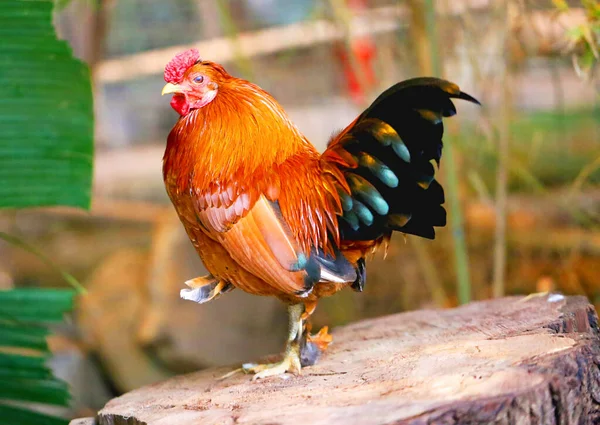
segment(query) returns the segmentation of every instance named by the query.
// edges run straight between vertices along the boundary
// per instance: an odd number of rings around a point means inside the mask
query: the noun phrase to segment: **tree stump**
[[[514,297],[475,303],[452,310],[423,310],[363,321],[333,331],[334,342],[317,365],[305,368],[300,376],[287,375],[255,381],[243,373],[222,381],[216,379],[232,369],[216,368],[178,377],[133,391],[109,402],[99,414],[99,425],[242,424],[445,424],[600,424],[600,345],[597,314],[585,298],[551,295],[528,298]]]

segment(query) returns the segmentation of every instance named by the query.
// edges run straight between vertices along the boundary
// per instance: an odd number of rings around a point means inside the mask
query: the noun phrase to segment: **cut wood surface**
[[[217,378],[232,369],[218,368],[181,376],[133,391],[109,402],[99,414],[99,424],[157,425],[186,424],[444,424],[600,424],[600,345],[597,314],[585,298],[550,295],[525,299],[515,297],[475,303],[453,310],[423,310],[363,321],[333,330],[334,342],[317,365],[305,368],[300,376],[285,375],[255,382],[243,373],[220,382]]]

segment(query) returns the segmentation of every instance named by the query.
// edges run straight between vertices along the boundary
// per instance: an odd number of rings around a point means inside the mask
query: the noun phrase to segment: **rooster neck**
[[[307,154],[311,157],[318,158],[318,153],[289,119],[281,107],[270,95],[251,83],[241,80],[234,80],[219,87],[219,92],[212,102],[200,109],[192,111],[178,121],[169,136],[164,159],[163,170],[165,179],[175,179],[178,189],[182,191],[191,188],[198,192],[212,192],[215,188],[251,181],[274,172],[276,167],[297,154]]]

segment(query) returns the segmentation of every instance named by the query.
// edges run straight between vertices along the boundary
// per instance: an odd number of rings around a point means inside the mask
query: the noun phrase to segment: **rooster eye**
[[[194,82],[198,83],[202,83],[204,81],[204,77],[201,75],[194,77]]]

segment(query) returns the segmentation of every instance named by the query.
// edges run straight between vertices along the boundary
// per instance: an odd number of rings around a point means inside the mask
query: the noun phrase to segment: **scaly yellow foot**
[[[549,295],[549,292],[545,291],[541,292],[532,293],[517,301],[517,302],[521,303],[526,302],[532,299],[542,297]]]
[[[219,379],[226,379],[241,371],[254,374],[253,380],[279,375],[289,372],[296,374],[300,373],[302,366],[300,358],[300,344],[302,336],[302,321],[301,317],[304,310],[304,304],[296,304],[288,307],[290,322],[288,339],[283,360],[279,363],[267,364],[245,364],[240,368],[226,374]]]
[[[284,358],[281,362],[269,364],[255,364],[249,363],[242,366],[243,373],[254,373],[253,380],[261,379],[273,376],[281,375],[290,372],[288,373],[300,374],[301,368],[299,354],[297,349],[292,349]]]

